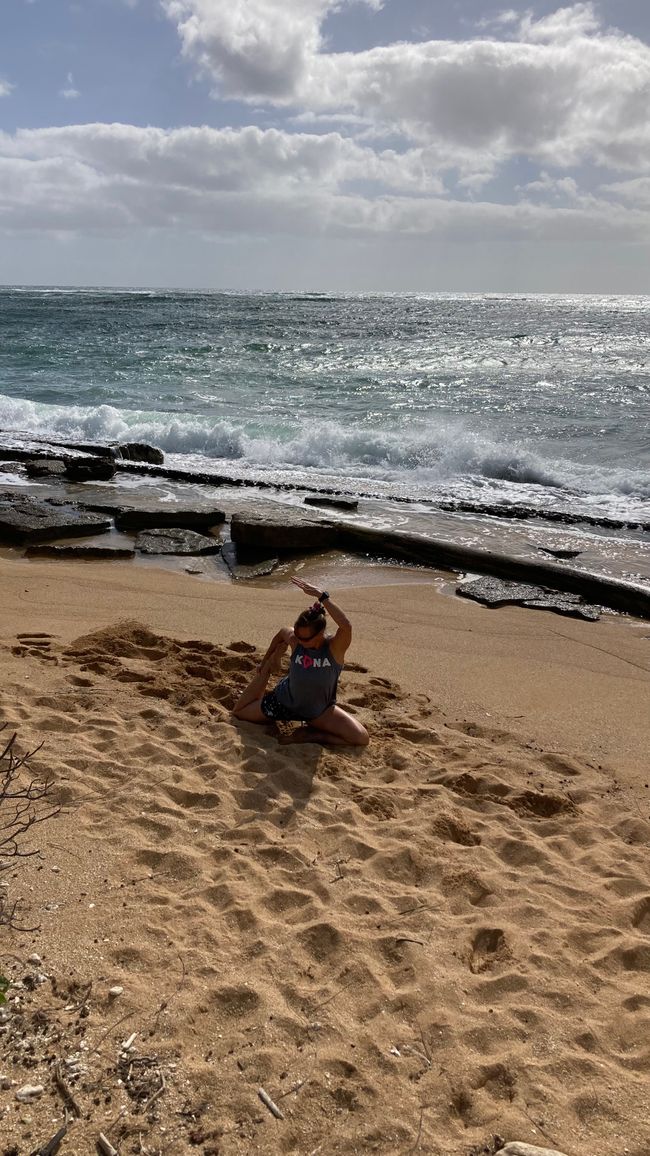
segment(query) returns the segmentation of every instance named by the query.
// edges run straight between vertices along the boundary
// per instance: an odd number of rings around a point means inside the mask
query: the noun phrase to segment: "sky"
[[[650,293],[650,0],[598,0],[561,5],[554,0],[508,5],[481,0],[0,0],[0,284],[112,285],[258,290]]]

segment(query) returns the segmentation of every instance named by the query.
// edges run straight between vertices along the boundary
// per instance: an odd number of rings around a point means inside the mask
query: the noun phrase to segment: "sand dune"
[[[558,1148],[572,1156],[646,1156],[650,1150],[650,825],[629,789],[583,759],[535,751],[501,729],[444,722],[426,695],[411,695],[356,663],[345,673],[342,700],[373,728],[373,744],[361,753],[285,746],[262,728],[231,723],[228,710],[257,658],[249,642],[177,641],[128,621],[65,643],[44,633],[5,639],[0,710],[27,745],[46,739],[33,764],[51,773],[67,813],[41,830],[46,860],[27,864],[18,882],[42,931],[12,935],[5,967],[13,978],[25,977],[29,953],[39,951],[48,980],[24,991],[5,1034],[1,1074],[46,1087],[43,1095],[27,1107],[7,1091],[0,1126],[6,1151],[28,1154],[55,1132],[62,1119],[62,1098],[52,1079],[54,1059],[79,1058],[79,1072],[68,1081],[82,1112],[64,1140],[60,1152],[90,1153],[100,1130],[124,1153],[425,1153],[440,1155],[494,1152],[500,1137]],[[257,1096],[262,1086],[285,1117],[276,1120]],[[138,1033],[128,1053],[119,1046],[133,1031]]]

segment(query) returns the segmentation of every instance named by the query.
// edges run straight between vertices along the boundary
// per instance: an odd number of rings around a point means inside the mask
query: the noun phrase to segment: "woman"
[[[296,720],[307,724],[288,737],[290,742],[316,742],[328,745],[366,746],[369,741],[368,732],[362,724],[335,703],[338,680],[352,636],[351,624],[341,609],[332,602],[327,591],[320,593],[316,587],[295,577],[291,581],[306,594],[317,599],[316,603],[298,617],[292,629],[282,628],[276,633],[254,677],[235,705],[232,715],[244,721],[259,723]],[[281,659],[288,646],[291,650],[289,672],[271,692],[266,690],[271,673],[279,673]],[[332,638],[326,635],[326,610],[338,628]]]

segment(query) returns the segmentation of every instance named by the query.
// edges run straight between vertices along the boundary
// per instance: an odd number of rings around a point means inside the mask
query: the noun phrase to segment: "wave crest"
[[[289,429],[262,435],[259,429],[194,415],[121,410],[107,404],[91,407],[49,405],[0,396],[0,428],[45,437],[113,442],[128,440],[152,442],[168,453],[242,462],[252,467],[311,468],[387,481],[449,483],[458,478],[497,481],[580,493],[650,498],[650,481],[646,472],[586,465],[565,460],[547,462],[524,446],[494,440],[468,429],[462,422],[430,422],[426,428],[412,427],[397,431],[303,419],[300,425],[293,420]]]

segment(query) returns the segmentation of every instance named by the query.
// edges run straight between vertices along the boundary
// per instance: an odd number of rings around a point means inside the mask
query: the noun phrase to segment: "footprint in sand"
[[[66,675],[66,681],[70,684],[76,687],[90,687],[94,685],[94,680],[90,678],[79,675]]]
[[[33,633],[20,633],[16,635],[17,643],[11,647],[12,653],[17,656],[27,656],[36,657],[42,660],[58,664],[58,657],[50,651],[55,640],[53,635],[42,632]]]
[[[516,1076],[503,1063],[496,1063],[483,1068],[478,1075],[474,1086],[475,1090],[483,1089],[496,1100],[514,1100],[516,1092]]]
[[[431,828],[431,833],[444,841],[452,842],[462,846],[479,846],[482,838],[463,820],[441,812],[433,821]]]
[[[243,985],[223,986],[217,989],[210,995],[210,1003],[221,1012],[223,1016],[240,1018],[258,1011],[262,1004],[262,999],[256,991],[242,984]]]
[[[511,954],[503,930],[496,928],[483,928],[476,934],[472,943],[469,965],[472,974],[480,974],[511,958]]]
[[[650,896],[646,896],[637,903],[632,914],[632,926],[642,933],[650,935]]]

